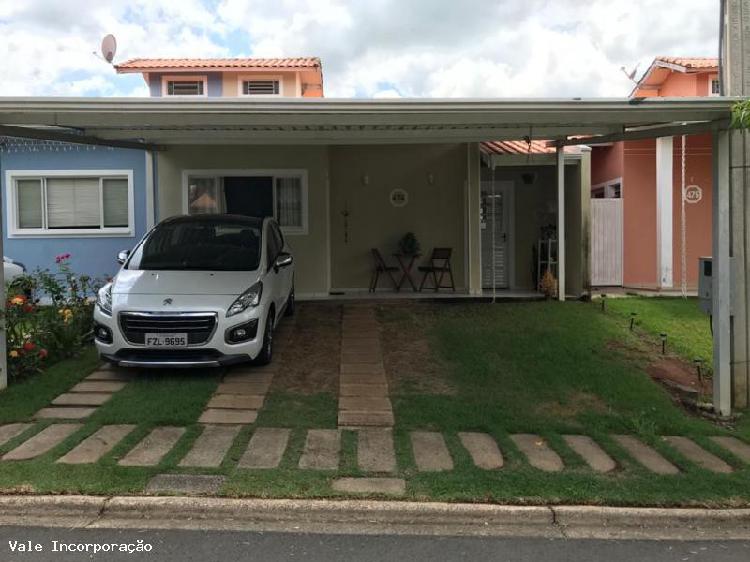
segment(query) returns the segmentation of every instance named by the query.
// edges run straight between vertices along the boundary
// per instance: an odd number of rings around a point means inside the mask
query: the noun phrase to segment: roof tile
[[[712,57],[678,57],[658,56],[654,60],[684,67],[688,69],[704,69],[717,68],[719,63],[718,58]]]
[[[322,65],[319,57],[298,57],[296,58],[217,58],[211,59],[197,58],[193,59],[187,58],[141,58],[131,59],[114,66],[119,71],[142,71],[172,69],[230,69],[235,68],[239,69],[262,68],[318,68]]]

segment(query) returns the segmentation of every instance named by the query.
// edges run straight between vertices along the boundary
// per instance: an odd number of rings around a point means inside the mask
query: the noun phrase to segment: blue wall
[[[75,272],[101,277],[111,276],[120,268],[114,259],[120,250],[132,248],[145,233],[146,223],[145,168],[145,153],[139,150],[119,149],[104,147],[86,147],[65,151],[57,151],[53,148],[39,146],[37,153],[24,150],[16,152],[0,152],[0,171],[2,178],[2,216],[4,255],[25,264],[30,271],[39,268],[56,269],[55,256],[65,253],[71,253],[71,264]],[[75,170],[112,169],[133,171],[133,186],[135,227],[134,236],[103,237],[93,236],[89,237],[7,238],[7,201],[6,170]]]
[[[207,97],[222,97],[222,74],[219,72],[203,72],[197,71],[188,73],[191,76],[201,76],[205,75],[207,78]],[[149,73],[149,88],[151,97],[162,97],[162,79],[163,73]],[[171,76],[178,75],[175,73],[165,73]]]

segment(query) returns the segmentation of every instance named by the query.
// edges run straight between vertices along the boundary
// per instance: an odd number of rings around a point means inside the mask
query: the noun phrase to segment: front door
[[[510,272],[511,224],[510,217],[512,202],[512,192],[513,182],[507,181],[496,181],[493,187],[492,181],[483,181],[481,188],[481,214],[480,218],[481,238],[482,272],[482,285],[484,289],[501,288],[510,288]]]

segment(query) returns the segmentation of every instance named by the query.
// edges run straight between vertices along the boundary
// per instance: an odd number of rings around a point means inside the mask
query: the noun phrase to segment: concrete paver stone
[[[167,453],[169,453],[184,433],[186,428],[180,427],[158,427],[154,429],[145,437],[129,452],[118,463],[123,466],[153,466],[158,464]]]
[[[31,423],[11,423],[0,426],[0,446],[4,445],[34,425]]]
[[[303,452],[299,460],[299,468],[303,469],[326,470],[337,470],[339,463],[340,441],[340,431],[333,429],[308,429],[305,445]]]
[[[361,470],[367,472],[392,472],[396,470],[396,462],[392,430],[389,428],[363,428],[358,430],[358,442],[357,453],[358,465]]]
[[[238,464],[238,468],[267,469],[276,468],[281,461],[287,446],[290,434],[290,429],[282,428],[258,428],[253,434],[249,442],[246,450]]]
[[[750,445],[737,438],[729,436],[716,436],[711,438],[711,440],[729,451],[744,462],[750,465]]]
[[[564,467],[562,460],[556,452],[552,450],[544,439],[537,435],[531,434],[514,434],[511,438],[520,451],[525,455],[532,466],[538,469],[548,472],[560,472]]]
[[[568,446],[576,452],[594,471],[602,473],[610,472],[616,468],[616,463],[591,437],[583,435],[564,435],[563,438]]]
[[[733,471],[732,467],[720,458],[702,448],[693,441],[686,437],[680,436],[668,436],[663,439],[689,460],[695,463],[701,467],[712,472],[728,474]]]
[[[28,460],[39,456],[51,450],[76,431],[82,427],[82,424],[74,423],[57,423],[48,426],[3,456],[1,460]]]
[[[414,457],[418,470],[423,472],[434,471],[444,471],[453,469],[453,461],[448,450],[443,437],[441,433],[437,432],[421,431],[413,431],[410,435]]]
[[[129,424],[121,424],[119,425],[106,425],[101,427],[94,433],[85,439],[56,462],[66,464],[76,464],[95,463],[103,456],[110,451],[127,435],[137,426]]]
[[[112,396],[112,393],[80,392],[70,392],[59,395],[50,403],[55,406],[98,406],[103,404],[109,400]]]
[[[87,392],[104,393],[108,392],[110,393],[119,391],[126,386],[127,382],[107,380],[103,381],[98,380],[94,381],[83,381],[77,384],[70,389],[70,392]]]
[[[469,453],[475,465],[479,468],[487,470],[493,470],[501,468],[504,464],[504,460],[501,452],[494,438],[486,433],[468,432],[459,432],[458,436],[463,446]]]
[[[347,477],[334,480],[332,487],[334,491],[352,494],[365,494],[382,495],[399,496],[404,495],[406,486],[404,480],[399,478],[356,478]]]
[[[207,408],[201,415],[198,421],[205,424],[228,424],[232,425],[239,424],[250,424],[255,422],[257,418],[257,410],[248,410],[217,408]]]
[[[633,436],[627,435],[612,435],[613,439],[624,449],[638,462],[646,468],[651,471],[658,474],[678,474],[680,470],[655,450]]]
[[[219,467],[238,434],[242,426],[238,425],[206,425],[200,435],[194,443],[191,449],[180,462],[178,466],[189,467]]]

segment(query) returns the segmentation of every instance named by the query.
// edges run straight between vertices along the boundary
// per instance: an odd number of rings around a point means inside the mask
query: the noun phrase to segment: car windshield
[[[127,269],[136,270],[196,270],[219,271],[252,271],[259,267],[261,248],[261,227],[239,221],[235,222],[222,221],[212,222],[203,220],[194,222],[186,221],[167,223],[157,226],[143,243],[137,247],[127,265]]]

